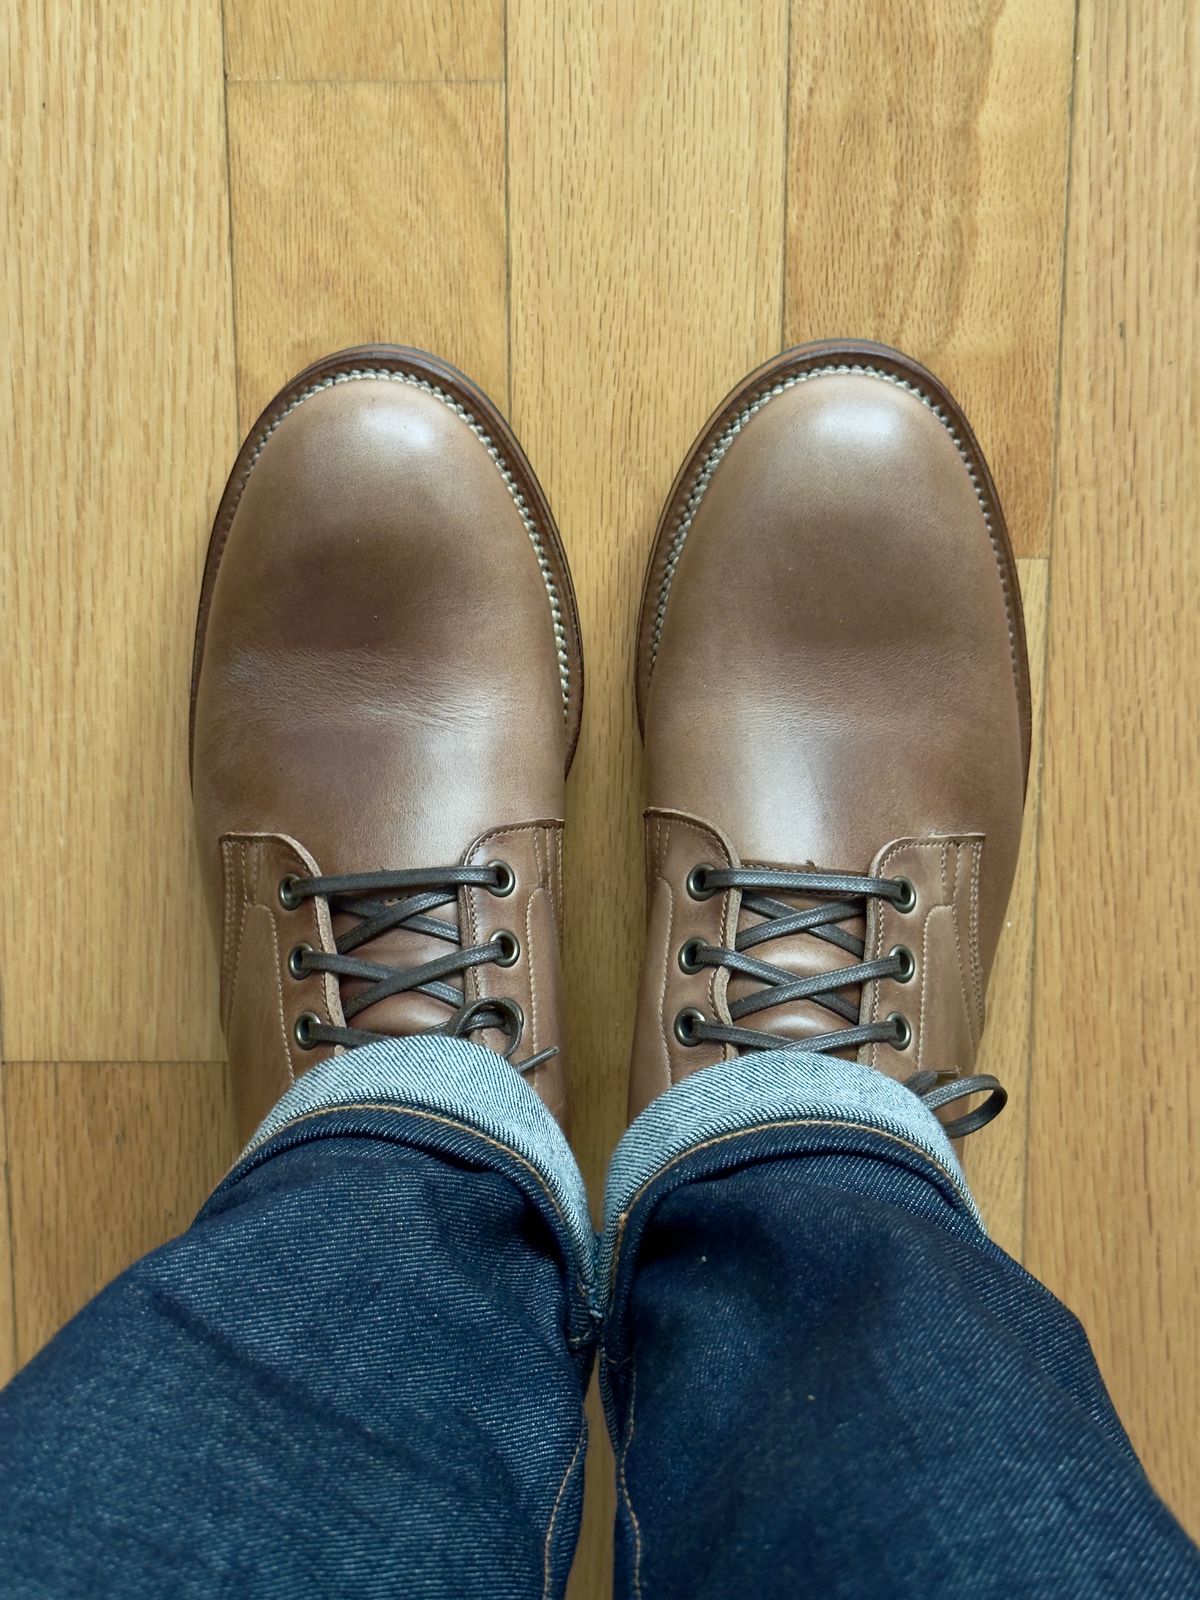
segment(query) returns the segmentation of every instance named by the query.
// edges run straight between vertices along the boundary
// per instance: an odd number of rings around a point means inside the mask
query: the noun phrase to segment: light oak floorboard
[[[218,1053],[212,953],[194,859],[186,761],[187,700],[198,573],[215,497],[235,440],[220,15],[214,3],[84,7],[19,0],[6,39],[5,381],[0,387],[0,579],[5,609],[0,701],[5,710],[2,824],[9,861],[20,862],[24,891],[4,894],[0,920],[5,1054],[12,1059],[177,1059]]]
[[[1018,563],[1029,653],[1032,709],[1031,763],[1020,852],[1014,884],[988,990],[986,1026],[976,1070],[994,1075],[1007,1089],[1010,1103],[995,1122],[963,1143],[964,1164],[990,1236],[1018,1259],[1022,1257],[1026,1179],[1026,1142],[1029,1107],[1029,1058],[1033,978],[1032,972],[1040,786],[1039,761],[1041,751],[1047,583],[1047,561],[1026,558]]]
[[[504,94],[499,85],[312,85],[230,83],[229,98],[239,391],[243,430],[288,378],[316,357],[350,345],[380,342],[424,347],[460,366],[503,405],[507,388],[507,341],[505,315]]]
[[[224,0],[228,74],[233,79],[424,81],[428,80],[499,79],[503,74],[503,0],[359,0]]]
[[[1194,6],[1082,2],[1080,16],[1063,349],[1059,472],[1052,551],[1027,1235],[1027,1263],[1081,1315],[1120,1413],[1154,1481],[1194,1534],[1200,1532],[1200,1385],[1200,1253],[1197,1249],[1196,1153],[1200,1140],[1200,1079],[1196,1072],[1195,969],[1199,929],[1194,845],[1200,831],[1200,550],[1195,491],[1200,475],[1200,313],[1196,220],[1200,213],[1200,57]]]
[[[995,470],[1018,555],[1045,554],[1048,521],[1073,20],[1071,0],[972,0],[951,6],[932,0],[885,5],[876,0],[792,0],[788,186],[787,341],[848,334],[896,344],[933,368],[965,406]]]

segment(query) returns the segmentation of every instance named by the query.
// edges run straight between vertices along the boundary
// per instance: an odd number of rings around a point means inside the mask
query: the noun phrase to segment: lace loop
[[[916,905],[915,889],[907,879],[784,869],[722,868],[700,864],[687,877],[687,892],[696,900],[732,890],[740,891],[742,908],[763,920],[737,932],[732,950],[697,939],[687,940],[685,972],[717,967],[761,986],[728,1004],[729,1025],[688,1009],[686,1029],[676,1031],[684,1045],[711,1043],[743,1050],[795,1048],[828,1055],[879,1042],[901,1050],[911,1041],[911,1026],[899,1012],[871,1023],[861,1021],[861,1003],[841,992],[884,979],[907,983],[915,972],[912,952],[896,943],[887,955],[866,959],[864,942],[840,924],[863,916],[871,899],[886,901],[904,915]],[[950,1138],[960,1138],[986,1125],[1003,1109],[1008,1096],[998,1081],[987,1074],[961,1078],[952,1074],[920,1071],[903,1081],[932,1111],[975,1094],[987,1093],[988,1098],[973,1110],[944,1124]],[[802,933],[833,946],[853,958],[845,966],[799,978],[749,951],[768,942]],[[815,1003],[848,1025],[804,1039],[744,1025],[743,1018],[797,1000]],[[775,897],[770,891],[815,898],[815,905],[801,909]]]
[[[350,1048],[393,1036],[349,1024],[356,1015],[383,1000],[404,993],[421,993],[446,1005],[452,1013],[442,1027],[411,1031],[461,1037],[498,1028],[510,1042],[502,1054],[511,1061],[524,1030],[524,1015],[517,1001],[501,997],[467,998],[465,988],[446,981],[484,964],[513,965],[513,935],[499,934],[481,944],[463,948],[458,924],[429,914],[456,901],[461,887],[481,888],[502,896],[512,892],[516,880],[508,864],[498,861],[480,865],[307,877],[287,875],[279,886],[280,903],[291,910],[307,899],[324,898],[331,914],[357,919],[336,938],[332,953],[297,945],[288,966],[296,979],[322,973],[364,985],[355,994],[341,994],[345,1027],[331,1024],[307,1012],[305,1030],[296,1037],[305,1049],[321,1044]],[[419,934],[454,946],[445,953],[405,968],[351,954],[396,928]],[[513,1066],[524,1074],[553,1057],[558,1049],[551,1047]]]
[[[1007,1092],[999,1081],[991,1074],[978,1074],[963,1078],[937,1072],[923,1071],[912,1075],[905,1083],[933,1111],[975,1094],[988,1093],[988,1098],[973,1110],[943,1124],[946,1134],[951,1138],[963,1138],[985,1126],[997,1117],[1007,1104]]]

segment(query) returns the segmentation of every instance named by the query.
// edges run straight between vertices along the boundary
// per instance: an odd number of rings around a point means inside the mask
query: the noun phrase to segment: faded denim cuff
[[[317,1118],[328,1119],[328,1132],[350,1131],[356,1119],[387,1111],[405,1119],[407,1141],[444,1153],[469,1155],[471,1159],[533,1180],[546,1194],[566,1236],[575,1267],[591,1299],[595,1243],[583,1181],[567,1139],[546,1106],[505,1058],[471,1041],[437,1035],[420,1035],[383,1040],[325,1059],[296,1081],[262,1122],[235,1165],[235,1175],[283,1134]]]

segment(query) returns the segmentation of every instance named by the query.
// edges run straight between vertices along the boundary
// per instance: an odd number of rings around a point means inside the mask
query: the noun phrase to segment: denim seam
[[[549,1600],[551,1592],[552,1570],[552,1542],[555,1525],[562,1501],[587,1437],[586,1420],[581,1426],[579,1436],[573,1453],[566,1467],[553,1504],[545,1536],[543,1558],[543,1600]]]
[[[461,1130],[511,1158],[533,1177],[547,1198],[567,1237],[572,1238],[571,1229],[553,1192],[538,1169],[521,1153],[468,1123],[403,1103],[376,1101],[341,1102],[305,1113],[282,1124],[263,1140],[251,1143],[227,1175],[231,1177],[246,1160],[259,1154],[277,1138],[288,1131],[330,1115],[347,1111],[391,1112],[410,1116],[449,1128]],[[586,1275],[580,1271],[576,1291],[585,1306],[590,1306]],[[344,1130],[337,1136],[346,1137]]]
[[[805,1119],[783,1119],[757,1124],[711,1137],[678,1153],[644,1180],[615,1218],[615,1234],[606,1287],[610,1304],[617,1275],[627,1220],[646,1190],[667,1173],[696,1153],[736,1140],[754,1137],[761,1133],[790,1128],[840,1128],[876,1135],[927,1161],[957,1190],[957,1185],[951,1174],[927,1152],[887,1130],[839,1119]]]
[[[630,1354],[630,1395],[625,1436],[620,1454],[618,1478],[622,1498],[631,1523],[634,1537],[633,1570],[632,1576],[634,1593],[638,1600],[642,1600],[641,1570],[642,1550],[642,1538],[640,1524],[633,1507],[628,1485],[626,1468],[627,1458],[635,1434],[636,1370],[635,1358]]]

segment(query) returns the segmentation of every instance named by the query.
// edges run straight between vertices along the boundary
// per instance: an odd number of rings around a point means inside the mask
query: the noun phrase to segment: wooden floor
[[[638,756],[630,688],[631,626],[648,537],[679,459],[711,407],[745,371],[787,343],[843,332],[898,342],[947,378],[990,453],[1022,560],[1038,717],[1022,871],[991,995],[988,1065],[1008,1079],[1013,1106],[970,1154],[993,1232],[1080,1313],[1149,1474],[1194,1532],[1200,1532],[1200,1260],[1195,1168],[1200,1101],[1195,1015],[1200,922],[1200,554],[1198,461],[1200,48],[1190,0],[911,0],[391,0],[179,0],[169,5],[16,0],[7,34],[4,451],[4,889],[0,1370],[22,1364],[111,1273],[184,1224],[231,1154],[212,953],[194,865],[185,757],[186,687],[197,580],[211,512],[243,428],[290,373],[325,350],[369,339],[424,344],[467,369],[508,408],[557,511],[580,593],[589,696],[569,797],[567,958],[579,1155],[594,1191],[620,1126],[641,923]],[[575,1596],[605,1592],[610,1498],[598,1444]]]

